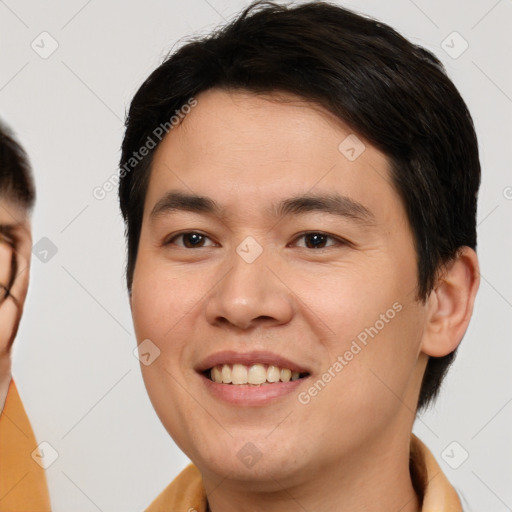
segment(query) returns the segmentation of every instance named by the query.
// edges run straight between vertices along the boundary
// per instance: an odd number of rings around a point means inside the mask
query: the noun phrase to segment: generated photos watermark
[[[353,339],[350,346],[342,355],[338,355],[336,359],[322,375],[306,390],[298,394],[298,401],[303,405],[307,405],[314,398],[360,353],[367,346],[369,341],[377,336],[385,327],[403,308],[402,303],[396,302],[385,312],[379,315],[379,319],[371,326],[364,329]]]
[[[132,156],[121,166],[118,173],[112,175],[99,186],[95,187],[92,192],[94,198],[101,201],[111,192],[117,189],[120,180],[132,171],[143,159],[149,155],[151,150],[153,150],[174,127],[180,124],[186,115],[190,113],[193,107],[197,106],[198,102],[193,96],[180,108],[176,110],[174,115],[167,121],[160,124],[155,128],[138,150],[133,152]]]

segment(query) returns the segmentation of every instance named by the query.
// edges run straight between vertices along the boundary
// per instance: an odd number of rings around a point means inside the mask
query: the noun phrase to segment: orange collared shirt
[[[423,496],[422,512],[462,512],[462,507],[458,495],[443,473],[435,459],[428,449],[416,436],[412,435],[411,440],[411,463],[415,474],[425,483],[421,483]],[[176,478],[156,499],[145,512],[166,512],[170,511],[197,512],[207,512],[207,499],[200,472],[194,465],[190,463]]]
[[[0,512],[50,512],[51,510],[46,478],[44,471],[31,456],[37,453],[37,443],[29,421],[13,380],[11,380],[3,411],[0,415]]]

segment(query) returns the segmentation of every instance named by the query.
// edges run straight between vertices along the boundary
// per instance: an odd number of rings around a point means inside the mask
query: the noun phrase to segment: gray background
[[[149,504],[187,462],[160,424],[148,400],[133,351],[135,344],[123,274],[125,256],[122,225],[115,190],[99,201],[91,192],[116,173],[125,109],[138,86],[182,36],[207,32],[249,3],[241,0],[140,1],[104,0],[35,1],[0,0],[0,116],[16,130],[34,165],[38,196],[33,228],[36,246],[26,312],[15,348],[14,374],[39,441],[47,441],[59,455],[47,471],[54,511],[139,511]],[[438,54],[471,109],[479,136],[483,176],[479,207],[479,251],[482,281],[472,322],[437,405],[416,422],[415,431],[432,450],[450,480],[467,497],[472,509],[501,512],[512,508],[512,445],[510,438],[512,411],[510,320],[512,311],[511,246],[512,188],[510,149],[512,137],[511,1],[346,0],[339,3],[388,23],[412,40]],[[49,56],[45,55],[56,43],[59,47]]]

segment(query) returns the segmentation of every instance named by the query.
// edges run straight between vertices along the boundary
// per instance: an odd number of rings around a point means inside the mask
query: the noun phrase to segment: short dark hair
[[[392,182],[402,199],[413,232],[418,264],[417,299],[425,301],[434,287],[439,270],[456,256],[462,246],[476,248],[476,212],[480,173],[478,145],[472,119],[465,103],[440,62],[432,53],[411,43],[387,25],[323,1],[317,1],[291,7],[260,0],[250,5],[231,22],[208,36],[192,39],[168,57],[146,80],[135,95],[128,113],[122,150],[119,195],[121,209],[125,222],[128,248],[127,283],[130,290],[136,260],[144,205],[154,149],[131,170],[125,164],[154,134],[155,127],[163,126],[187,100],[211,88],[248,91],[259,93],[290,93],[322,106],[335,115],[359,135],[384,153],[390,161]],[[423,380],[418,405],[419,410],[429,404],[437,394],[442,380],[454,356],[454,352],[441,358],[430,357]]]
[[[0,199],[6,199],[18,205],[27,210],[31,210],[35,201],[35,189],[31,169],[27,155],[25,151],[17,141],[13,133],[5,124],[0,121]]]

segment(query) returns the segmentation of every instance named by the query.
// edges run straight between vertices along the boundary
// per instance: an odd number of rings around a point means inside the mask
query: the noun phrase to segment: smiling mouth
[[[283,368],[276,366],[257,363],[252,365],[236,364],[227,364],[217,365],[205,371],[203,374],[212,381],[218,384],[241,385],[251,385],[255,386],[280,383],[294,381],[308,377],[310,373],[293,371],[287,368]]]

